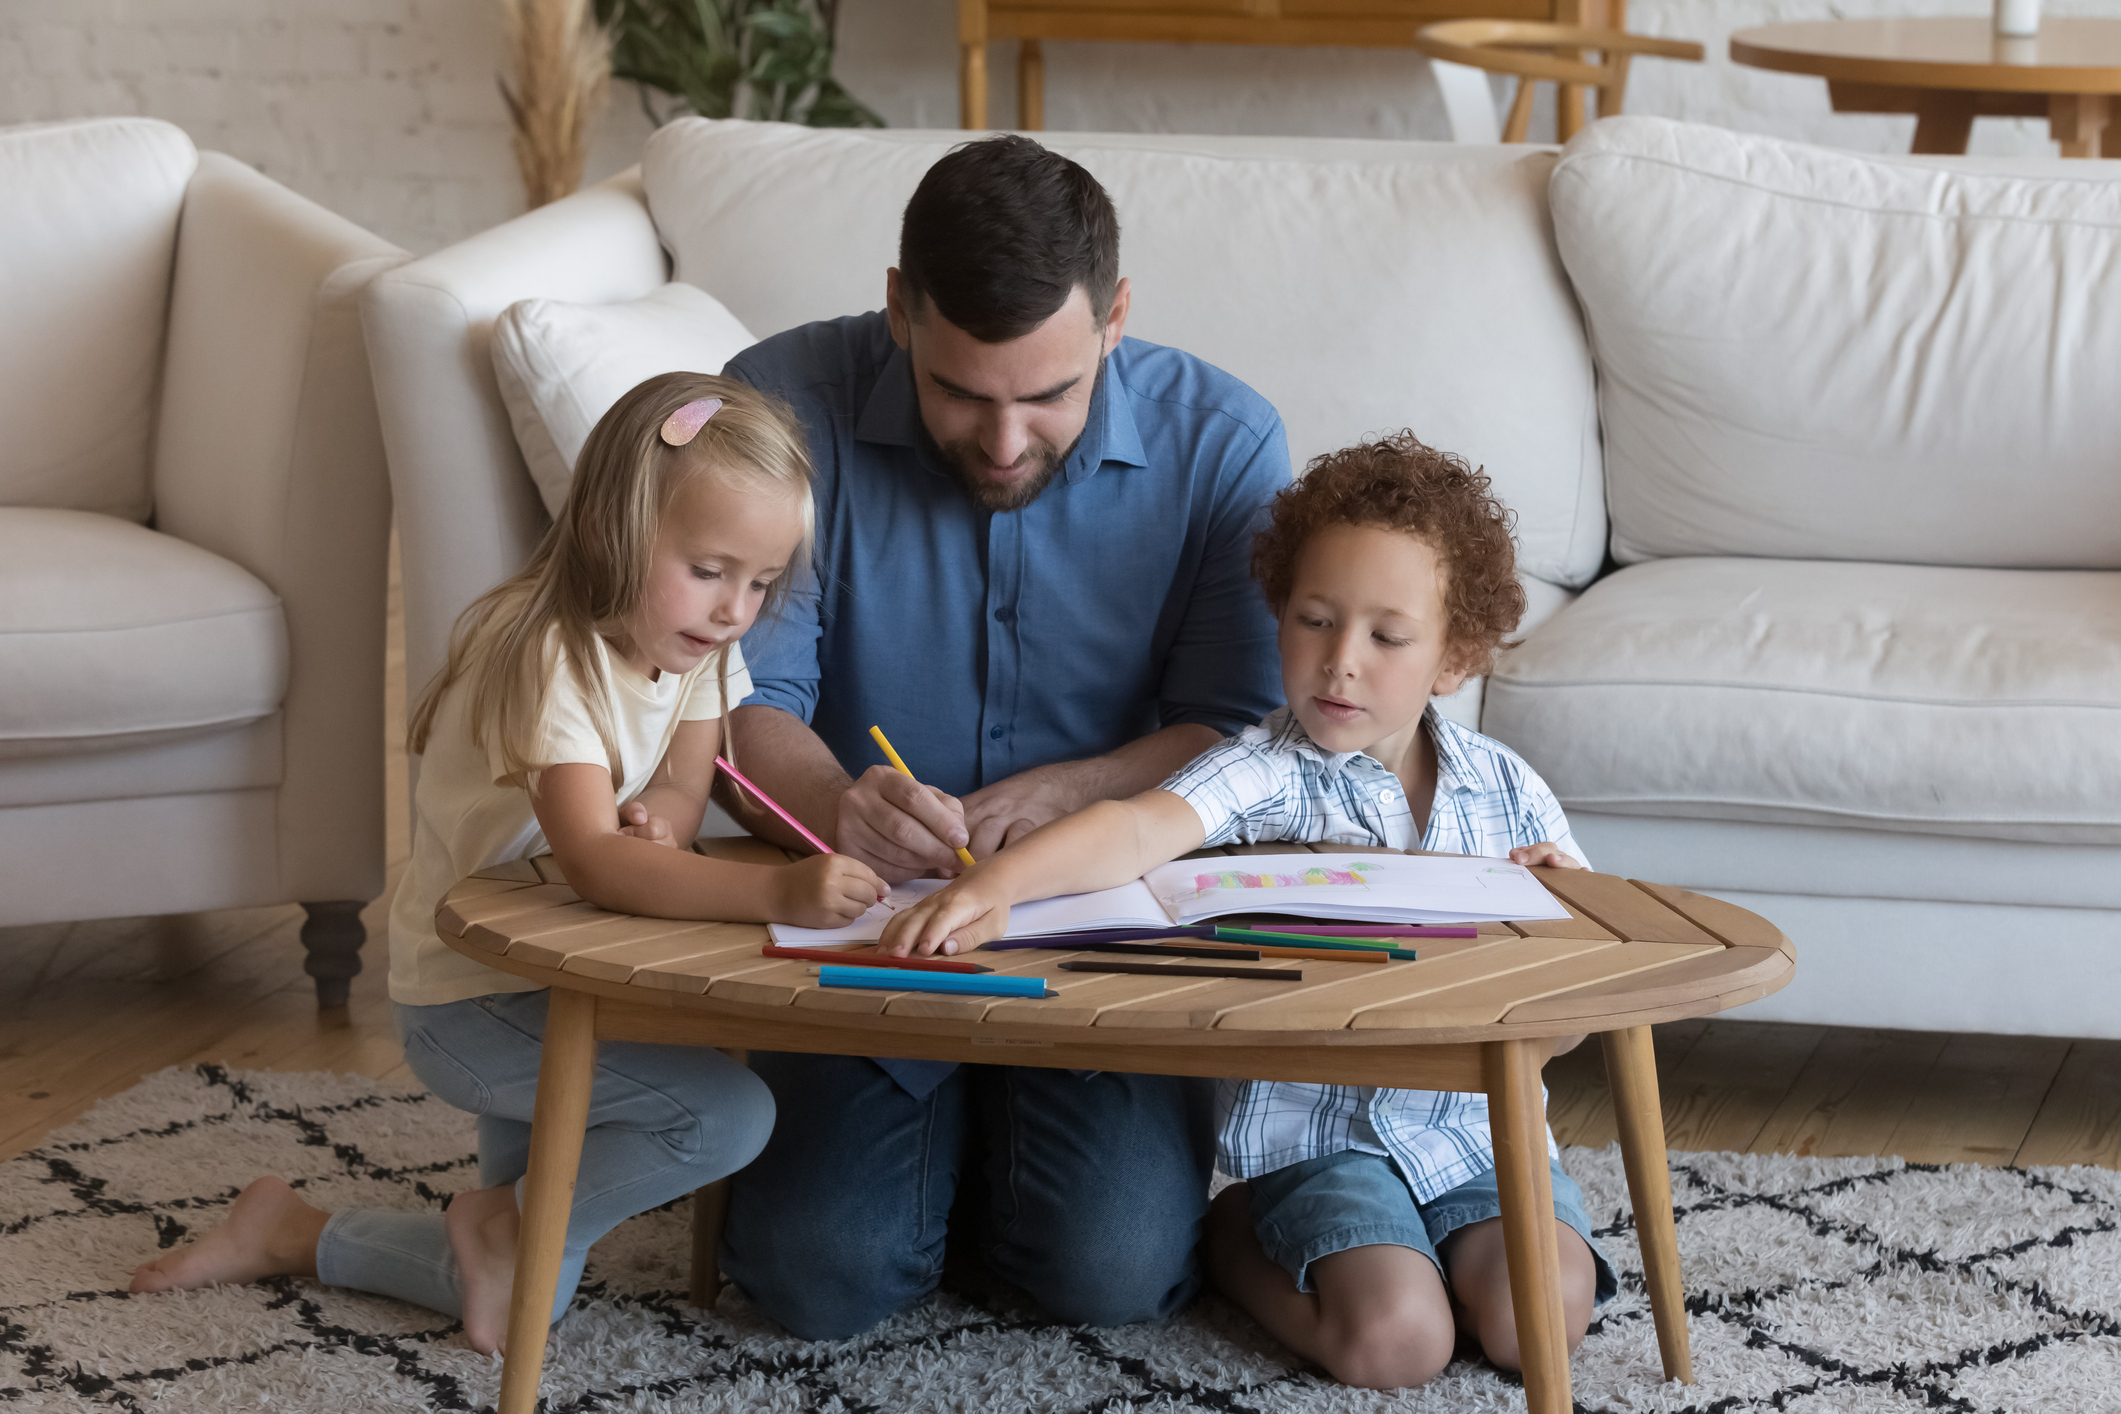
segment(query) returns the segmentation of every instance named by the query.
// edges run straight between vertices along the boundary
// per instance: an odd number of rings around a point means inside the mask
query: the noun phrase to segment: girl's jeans
[[[773,1126],[774,1103],[764,1083],[719,1052],[708,1048],[601,1042],[552,1319],[566,1312],[592,1244],[628,1217],[660,1206],[743,1167],[761,1151]],[[434,1095],[477,1117],[480,1187],[519,1183],[526,1170],[548,992],[500,993],[443,1005],[395,1007],[409,1066]],[[399,1298],[454,1316],[462,1315],[457,1266],[441,1212],[355,1211],[333,1213],[319,1239],[316,1261],[321,1282]]]

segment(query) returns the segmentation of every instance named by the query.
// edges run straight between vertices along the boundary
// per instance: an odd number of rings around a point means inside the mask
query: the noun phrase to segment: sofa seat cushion
[[[1488,686],[1482,728],[1520,751],[1548,780],[1566,807],[1629,814],[1834,825],[2052,843],[2121,844],[2121,572],[1995,570],[1739,558],[1680,558],[1630,566],[1597,583],[1505,656]]]
[[[289,683],[289,643],[280,601],[270,588],[239,566],[198,547],[114,517],[69,510],[0,507],[0,683],[0,760],[122,749],[227,730],[275,713]]]

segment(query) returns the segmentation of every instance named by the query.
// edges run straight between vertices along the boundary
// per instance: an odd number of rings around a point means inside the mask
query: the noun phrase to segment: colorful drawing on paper
[[[1376,872],[1377,866],[1357,861],[1342,869],[1319,866],[1292,873],[1257,873],[1233,870],[1200,873],[1195,876],[1193,898],[1200,898],[1220,890],[1263,890],[1323,887],[1344,887],[1369,888],[1369,882],[1363,875]]]

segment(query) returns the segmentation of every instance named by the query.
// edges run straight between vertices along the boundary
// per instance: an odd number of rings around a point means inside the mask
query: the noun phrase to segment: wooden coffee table
[[[1792,944],[1772,924],[1741,908],[1684,890],[1583,871],[1538,871],[1572,916],[1557,922],[1484,925],[1476,940],[1422,940],[1420,961],[1381,966],[1292,960],[1265,964],[1302,970],[1296,984],[1060,972],[1054,964],[1080,954],[1014,951],[982,955],[1001,974],[1044,977],[1058,997],[1034,1000],[820,989],[801,963],[762,958],[763,926],[638,918],[608,913],[580,900],[546,858],[483,872],[460,883],[437,910],[441,937],[457,951],[552,987],[534,1119],[501,1399],[501,1414],[530,1414],[536,1398],[599,1039],[1211,1077],[1233,1077],[1485,1092],[1491,1105],[1506,1251],[1530,1410],[1566,1414],[1572,1407],[1540,1070],[1566,1036],[1601,1032],[1665,1377],[1692,1382],[1665,1146],[1650,1037],[1652,1023],[1713,1013],[1779,990],[1795,970]],[[777,864],[787,857],[758,841],[713,841],[715,855]],[[1208,853],[1288,852],[1289,844]]]
[[[2045,116],[2064,157],[2097,158],[2121,87],[2121,18],[2044,17],[2037,36],[2014,40],[1995,36],[1988,17],[1844,20],[1772,25],[1736,31],[1730,41],[1733,62],[1827,79],[1832,108],[1839,112],[1914,113],[1919,118],[1911,151],[1918,154],[1964,154],[1975,116]]]

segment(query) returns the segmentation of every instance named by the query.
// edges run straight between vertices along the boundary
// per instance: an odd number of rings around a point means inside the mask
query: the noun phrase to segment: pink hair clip
[[[683,447],[693,440],[700,430],[723,406],[723,399],[709,397],[695,400],[684,405],[666,419],[660,429],[661,441],[673,447]]]

